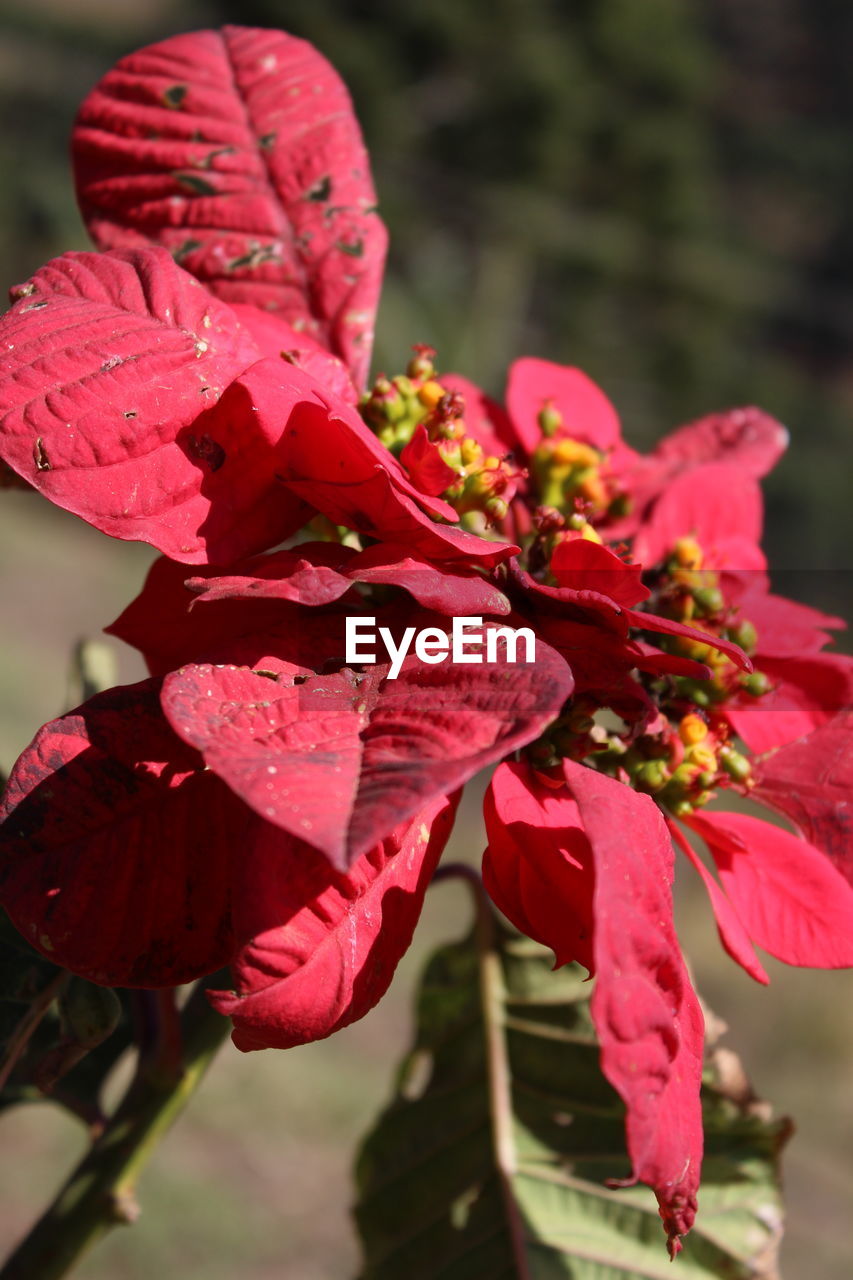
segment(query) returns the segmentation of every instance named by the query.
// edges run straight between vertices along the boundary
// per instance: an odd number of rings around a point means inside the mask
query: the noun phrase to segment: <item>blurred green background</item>
[[[768,482],[767,546],[789,592],[849,615],[853,282],[853,85],[849,73],[853,8],[846,0],[427,0],[415,5],[388,0],[146,0],[24,0],[0,5],[0,288],[24,279],[49,256],[88,243],[74,206],[66,142],[78,101],[121,53],[176,32],[231,21],[281,27],[311,40],[334,62],[351,88],[366,135],[392,247],[379,323],[376,368],[399,369],[410,341],[433,342],[443,361],[499,393],[511,358],[530,353],[579,365],[601,383],[619,408],[630,443],[645,448],[673,425],[726,405],[758,402],[791,428],[792,450]],[[354,1274],[356,1256],[347,1221],[349,1152],[389,1089],[392,1062],[408,1035],[407,999],[427,947],[462,925],[465,906],[446,886],[434,891],[419,938],[386,1001],[364,1022],[328,1042],[283,1055],[224,1052],[193,1111],[164,1147],[141,1190],[145,1214],[133,1231],[118,1233],[78,1271],[83,1280],[148,1280],[157,1274],[253,1280],[334,1280]],[[782,1266],[787,1280],[845,1280],[853,1271],[853,1096],[853,975],[797,973],[773,964],[770,992],[756,989],[720,954],[705,905],[686,885],[679,920],[703,992],[728,1022],[758,1089],[801,1124],[787,1160],[791,1223]],[[113,543],[27,493],[0,493],[0,765],[8,766],[41,722],[63,708],[71,643],[112,619],[136,590],[151,556],[145,548]],[[70,1122],[41,1107],[4,1116],[0,1132],[0,1247],[12,1243],[64,1169],[80,1139]],[[456,852],[477,852],[481,840],[474,806],[460,826]],[[122,679],[143,674],[129,650],[122,650]]]

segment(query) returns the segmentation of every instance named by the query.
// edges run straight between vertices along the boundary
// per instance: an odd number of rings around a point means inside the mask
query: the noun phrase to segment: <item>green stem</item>
[[[65,1275],[94,1244],[114,1226],[135,1221],[139,1213],[134,1194],[139,1173],[198,1086],[231,1024],[207,1004],[203,987],[217,984],[220,975],[214,975],[196,988],[180,1016],[184,1064],[176,1070],[160,1059],[150,1063],[141,1062],[136,1077],[104,1130],[61,1189],[56,1198],[8,1260],[0,1273],[0,1280],[56,1280]]]

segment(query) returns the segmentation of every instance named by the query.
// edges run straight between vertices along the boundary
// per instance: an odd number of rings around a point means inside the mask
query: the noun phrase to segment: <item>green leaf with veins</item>
[[[362,1280],[616,1280],[738,1280],[773,1280],[777,1275],[777,1255],[782,1226],[777,1157],[791,1129],[788,1121],[771,1119],[766,1105],[754,1098],[734,1055],[720,1048],[709,1053],[703,1094],[706,1152],[698,1221],[672,1270],[652,1191],[642,1186],[612,1191],[604,1183],[628,1176],[621,1101],[601,1074],[589,1007],[590,985],[577,967],[551,971],[552,955],[528,940],[506,934],[484,918],[474,934],[435,953],[425,971],[418,996],[416,1041],[399,1069],[394,1097],[363,1144],[356,1168],[359,1196],[355,1214],[364,1249]]]

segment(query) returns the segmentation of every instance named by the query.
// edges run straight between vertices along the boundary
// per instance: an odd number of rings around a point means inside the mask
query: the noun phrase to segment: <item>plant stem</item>
[[[230,1027],[229,1021],[212,1010],[205,999],[205,986],[216,985],[222,975],[214,975],[197,986],[180,1016],[184,1063],[176,1067],[160,1060],[143,1062],[127,1092],[103,1132],[63,1186],[54,1201],[0,1270],[0,1280],[59,1280],[112,1226],[135,1221],[139,1213],[134,1194],[138,1175],[163,1136],[192,1096]]]

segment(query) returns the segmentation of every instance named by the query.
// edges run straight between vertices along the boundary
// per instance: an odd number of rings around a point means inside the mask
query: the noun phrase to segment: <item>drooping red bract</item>
[[[699,1094],[703,1049],[704,1020],[686,971],[672,921],[672,847],[663,818],[652,800],[584,766],[564,759],[560,772],[540,781],[528,767],[503,766],[496,773],[487,810],[489,845],[485,867],[486,884],[497,889],[496,902],[525,930],[554,949],[559,961],[575,957],[596,973],[592,1011],[601,1046],[603,1072],[626,1102],[628,1147],[635,1178],[654,1188],[673,1256],[694,1219],[703,1145]]]
[[[103,248],[160,244],[219,297],[268,310],[312,334],[347,362],[361,386],[370,360],[374,319],[386,247],[386,233],[377,213],[368,160],[346,87],[325,59],[308,43],[279,31],[229,26],[172,37],[122,58],[82,103],[73,134],[73,158],[80,206],[94,241]]]
[[[353,863],[347,874],[332,869],[324,856],[294,838],[282,849],[281,834],[257,848],[252,878],[237,915],[236,929],[247,940],[232,963],[236,990],[209,993],[214,1007],[234,1020],[233,1042],[243,1051],[272,1047],[287,1048],[325,1037],[365,1015],[386,992],[398,960],[409,946],[427,887],[452,827],[455,803],[440,796]]]

